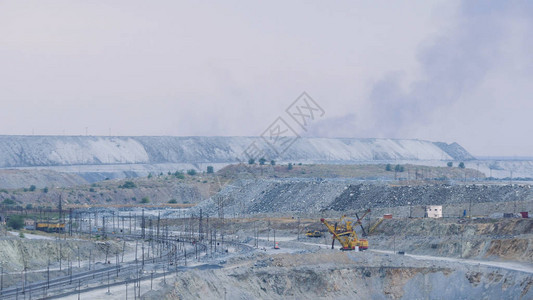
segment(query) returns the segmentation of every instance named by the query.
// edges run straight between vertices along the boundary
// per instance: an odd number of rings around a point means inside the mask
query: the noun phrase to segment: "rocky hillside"
[[[13,170],[5,169],[0,171],[0,188],[5,189],[15,189],[25,187],[29,187],[30,185],[34,185],[38,188],[51,187],[68,187],[88,184],[89,182],[77,174],[71,173],[57,172],[50,170]]]
[[[203,163],[229,163],[236,162],[238,158],[246,159],[244,152],[252,143],[263,151],[266,158],[278,158],[277,154],[262,138],[256,137],[106,137],[84,136],[0,136],[0,168],[21,167],[86,165],[139,164],[182,163],[198,164]],[[391,160],[468,160],[473,158],[466,150],[457,144],[449,144],[417,140],[367,139],[337,139],[315,138],[299,138],[289,149],[280,156],[279,160],[317,162]]]
[[[533,201],[533,192],[529,185],[458,185],[440,184],[418,185],[405,185],[397,186],[385,184],[373,184],[363,183],[354,179],[324,179],[286,178],[288,179],[246,180],[237,181],[225,187],[218,195],[199,204],[195,209],[203,208],[205,212],[215,213],[219,207],[218,203],[223,203],[225,212],[229,214],[236,213],[252,213],[291,212],[315,213],[323,211],[360,211],[369,208],[387,208],[403,206],[409,209],[409,203],[417,208],[412,211],[420,216],[419,209],[425,205],[436,205],[455,206],[461,208],[454,210],[453,214],[458,217],[472,202],[472,210],[479,214],[487,214],[488,210],[481,210],[488,203],[513,203],[519,201]],[[492,212],[501,212],[508,208],[503,207]],[[447,206],[445,214],[451,211]],[[518,209],[524,209],[521,205]]]

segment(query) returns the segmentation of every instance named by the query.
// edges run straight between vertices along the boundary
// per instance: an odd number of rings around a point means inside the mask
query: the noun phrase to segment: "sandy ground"
[[[28,239],[36,239],[51,240],[55,239],[54,237],[46,236],[31,234],[24,234],[24,237]],[[18,232],[10,231],[8,233],[14,236],[18,237],[19,235],[19,233]]]

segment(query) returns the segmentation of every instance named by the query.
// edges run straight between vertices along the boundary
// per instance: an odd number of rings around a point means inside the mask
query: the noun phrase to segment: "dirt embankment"
[[[23,207],[30,203],[35,207],[42,206],[46,207],[48,206],[55,207],[60,196],[64,204],[89,205],[114,204],[135,204],[144,203],[142,198],[147,199],[147,203],[162,204],[168,203],[171,199],[178,203],[196,203],[209,196],[202,182],[197,182],[201,179],[194,180],[190,179],[186,181],[177,179],[175,177],[166,175],[159,178],[148,178],[114,181],[106,181],[95,184],[81,186],[70,188],[46,188],[40,189],[29,186],[24,189],[10,190],[0,189],[0,203],[7,200]]]

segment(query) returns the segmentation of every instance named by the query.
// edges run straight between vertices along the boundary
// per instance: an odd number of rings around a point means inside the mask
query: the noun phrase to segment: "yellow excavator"
[[[368,240],[364,239],[359,239],[354,228],[358,225],[360,225],[363,231],[363,234],[366,235],[361,220],[370,212],[369,208],[360,219],[358,216],[356,221],[349,220],[346,216],[342,216],[340,220],[334,223],[334,225],[331,224],[322,217],[321,222],[326,226],[333,237],[332,242],[332,249],[334,249],[334,243],[337,239],[341,245],[341,250],[347,251],[348,250],[355,250],[357,245],[359,250],[364,250],[368,249]]]

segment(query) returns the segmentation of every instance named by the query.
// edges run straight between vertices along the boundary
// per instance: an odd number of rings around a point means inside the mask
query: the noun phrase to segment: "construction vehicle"
[[[305,235],[308,237],[321,237],[323,236],[322,232],[318,231],[314,231],[308,230]]]
[[[364,239],[359,239],[355,230],[356,225],[360,225],[363,230],[363,232],[366,236],[361,220],[370,212],[370,209],[365,212],[363,216],[355,221],[350,220],[346,216],[342,216],[340,220],[334,223],[334,225],[331,224],[322,217],[321,222],[327,227],[333,238],[332,241],[332,249],[334,249],[335,240],[338,240],[341,245],[341,250],[347,251],[348,250],[355,250],[357,246],[360,251],[368,249],[368,240]]]

